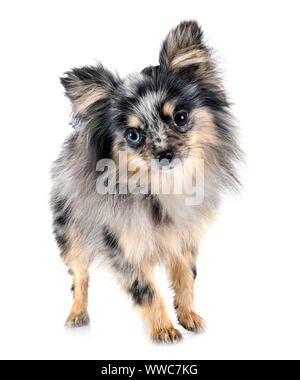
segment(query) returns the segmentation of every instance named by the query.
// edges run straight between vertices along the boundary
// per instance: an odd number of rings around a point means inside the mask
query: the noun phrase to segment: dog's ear
[[[118,80],[113,74],[108,71],[100,64],[96,66],[88,66],[77,68],[65,73],[60,79],[63,86],[64,86],[66,95],[70,98],[72,105],[74,117],[76,118],[87,117],[89,109],[97,103],[103,103],[103,106],[108,103],[115,88],[117,86]]]
[[[161,67],[168,70],[180,72],[183,74],[188,75],[196,80],[202,78],[207,74],[211,67],[209,50],[208,50],[203,41],[203,33],[201,29],[195,21],[186,21],[181,23],[174,29],[170,31],[162,45],[160,53],[159,60]]]

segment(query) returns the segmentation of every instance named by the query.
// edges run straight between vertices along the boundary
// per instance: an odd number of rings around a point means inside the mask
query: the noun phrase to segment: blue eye
[[[126,137],[128,142],[134,145],[136,145],[140,142],[141,138],[140,133],[135,129],[130,129],[127,133]]]

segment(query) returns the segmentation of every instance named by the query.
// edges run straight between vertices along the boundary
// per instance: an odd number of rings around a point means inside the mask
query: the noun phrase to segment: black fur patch
[[[57,243],[59,247],[62,251],[62,255],[65,250],[66,252],[67,244],[67,239],[64,234],[56,233],[58,232],[54,231],[55,238]]]
[[[57,214],[63,211],[65,207],[66,203],[66,200],[62,199],[56,199],[53,203],[53,210],[54,214]]]
[[[53,230],[57,244],[61,250],[61,254],[64,255],[67,250],[67,245],[68,243],[66,233],[66,229],[65,227],[69,221],[70,217],[70,207],[66,205],[67,203],[65,199],[60,198],[53,201],[52,206],[53,214],[54,218],[53,223]]]
[[[66,224],[68,219],[68,218],[67,214],[62,214],[64,215],[57,216],[54,221],[54,224],[57,224],[61,226]]]
[[[197,275],[197,270],[196,266],[194,266],[191,268],[192,270],[194,281],[196,279]]]
[[[151,208],[152,213],[152,217],[155,224],[160,224],[162,223],[163,215],[162,211],[162,207],[159,200],[157,198],[151,197],[151,202],[152,210]]]
[[[158,65],[156,66],[148,66],[142,70],[142,74],[144,74],[148,76],[152,77],[157,74],[158,70],[159,70],[159,66]]]
[[[155,225],[168,224],[172,221],[171,220],[169,216],[163,213],[162,205],[161,204],[158,198],[153,196],[150,196],[151,208],[151,212],[153,221]]]
[[[118,241],[114,234],[112,232],[108,231],[110,230],[106,227],[103,228],[103,233],[104,241],[107,247],[111,249],[115,250],[119,248],[118,245]]]
[[[53,222],[54,228],[56,224],[57,225],[61,227],[67,224],[70,218],[70,207],[65,205],[68,203],[65,199],[58,199],[53,202],[53,210],[54,220]]]
[[[133,283],[129,289],[129,293],[130,293],[133,299],[136,304],[141,305],[147,303],[149,304],[152,303],[154,295],[154,291],[149,283],[145,285],[140,283],[138,279],[136,279]]]
[[[108,228],[109,227],[104,227],[103,230],[103,237],[105,245],[109,248],[107,254],[111,261],[112,266],[119,272],[120,272],[126,275],[126,274],[130,274],[134,272],[134,269],[130,263],[126,260],[122,254],[121,248],[119,246],[117,238]]]
[[[98,107],[103,109],[101,112],[95,110],[95,113],[103,114],[98,119],[102,121],[100,126],[96,121],[92,121],[89,123],[90,131],[90,146],[96,162],[102,159],[111,158],[111,154],[113,143],[113,139],[109,125],[108,126],[109,121],[104,109],[106,106],[102,104],[96,104],[92,107],[94,108]]]

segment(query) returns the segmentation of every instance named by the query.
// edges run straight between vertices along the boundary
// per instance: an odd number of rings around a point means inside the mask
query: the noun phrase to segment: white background
[[[0,358],[94,359],[299,359],[300,326],[299,285],[300,260],[299,255],[299,168],[300,164],[299,81],[299,11],[297,1],[118,1],[1,1],[0,18],[1,46],[0,70],[1,124],[1,254],[0,277]],[[206,334],[196,335],[183,331],[184,339],[181,344],[160,346],[150,343],[146,328],[125,294],[120,290],[113,277],[105,269],[94,270],[91,277],[90,306],[91,327],[68,331],[62,326],[71,305],[71,279],[61,261],[51,231],[51,221],[48,203],[50,163],[56,158],[61,143],[71,130],[69,125],[70,107],[58,79],[59,75],[74,66],[92,64],[97,60],[123,75],[157,62],[160,45],[168,30],[184,19],[196,19],[203,27],[207,41],[217,50],[229,94],[235,104],[233,108],[240,127],[242,148],[246,153],[246,165],[241,169],[244,189],[240,197],[225,199],[218,221],[210,231],[200,249],[196,287],[197,312],[206,319],[208,327]],[[171,296],[164,274],[160,269],[157,277],[171,313]]]

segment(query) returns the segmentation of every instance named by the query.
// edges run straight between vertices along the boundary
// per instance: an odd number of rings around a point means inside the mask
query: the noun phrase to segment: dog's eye
[[[178,111],[174,116],[174,121],[177,127],[181,127],[185,126],[188,120],[188,117],[187,112],[183,111]]]
[[[139,143],[141,139],[140,133],[135,129],[129,129],[131,130],[127,131],[126,137],[128,142],[134,145],[140,144]]]

